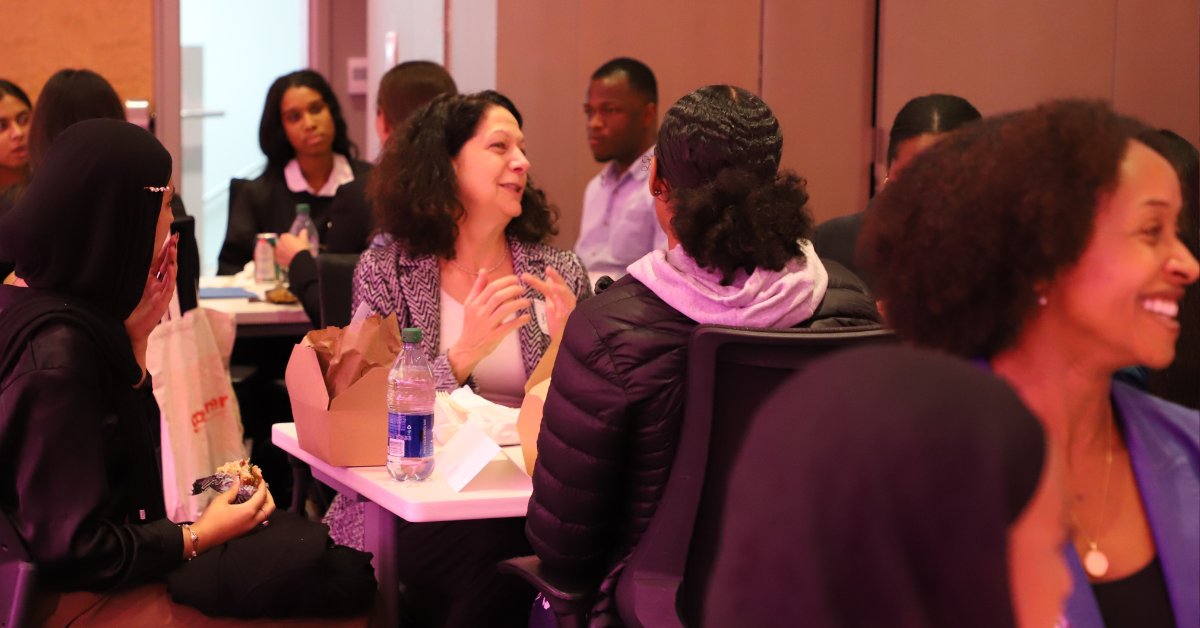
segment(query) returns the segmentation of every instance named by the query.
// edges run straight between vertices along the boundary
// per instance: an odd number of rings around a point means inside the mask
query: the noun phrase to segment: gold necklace
[[[1088,535],[1076,518],[1072,508],[1072,518],[1076,520],[1076,526],[1083,535],[1088,544],[1088,548],[1083,557],[1083,565],[1088,574],[1095,578],[1103,577],[1107,572],[1110,565],[1107,555],[1098,548],[1099,532],[1095,535]],[[1107,433],[1106,471],[1101,505],[1100,518],[1098,525],[1099,531],[1102,532],[1104,517],[1106,513],[1110,482],[1113,455],[1112,442],[1113,424],[1109,421]]]
[[[447,258],[447,261],[454,267],[465,274],[472,277],[476,276],[481,271],[488,275],[497,270],[504,264],[505,258],[501,250],[500,260],[493,266],[487,269],[480,269],[477,271],[473,271],[461,265],[454,258]]]

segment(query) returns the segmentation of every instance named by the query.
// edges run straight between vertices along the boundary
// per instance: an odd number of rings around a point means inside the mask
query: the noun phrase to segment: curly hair
[[[904,338],[963,356],[989,358],[1015,343],[1038,300],[1036,290],[1079,260],[1091,238],[1098,200],[1117,185],[1119,165],[1139,126],[1098,101],[1063,100],[1045,103],[1032,109],[986,119],[953,132],[915,158],[902,177],[881,191],[867,215],[858,248],[860,263],[875,275],[876,296],[884,302],[889,322]]]
[[[766,103],[747,90],[729,85],[713,85],[698,89],[678,100],[665,116],[654,151],[659,179],[669,184],[673,231],[684,249],[700,266],[721,272],[727,284],[739,269],[749,273],[755,268],[781,270],[788,261],[803,256],[799,241],[808,238],[813,227],[805,181],[791,172],[779,172],[783,141],[778,121]]]
[[[289,141],[283,125],[281,107],[284,95],[288,89],[295,87],[306,87],[318,92],[328,108],[334,123],[335,131],[332,150],[348,158],[357,158],[357,148],[349,138],[346,124],[336,95],[323,76],[313,70],[300,70],[277,78],[268,90],[260,122],[259,135],[260,148],[268,160],[267,169],[283,169],[289,161],[295,157],[295,150]]]
[[[126,120],[124,106],[112,85],[102,76],[88,69],[62,69],[49,78],[39,95],[30,128],[28,142],[31,162],[36,169],[54,139],[67,128],[79,121],[98,118],[107,119]]]
[[[508,98],[494,91],[490,90],[467,95],[445,94],[438,96],[412,115],[406,133],[388,142],[368,183],[368,196],[372,200],[380,229],[402,243],[409,254],[415,256],[432,254],[448,259],[455,258],[454,244],[458,235],[458,222],[464,214],[452,161],[474,134],[489,109],[500,106],[512,113],[519,126],[524,123],[519,111]],[[507,224],[506,234],[522,242],[540,243],[557,233],[558,210],[548,202],[544,194],[529,177],[521,201],[521,214]]]

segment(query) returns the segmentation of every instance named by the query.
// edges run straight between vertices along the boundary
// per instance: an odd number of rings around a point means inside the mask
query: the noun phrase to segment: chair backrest
[[[19,628],[22,624],[34,591],[35,570],[22,541],[6,515],[0,512],[0,628]]]
[[[832,329],[762,330],[703,325],[695,330],[689,342],[686,408],[671,472],[656,512],[625,567],[617,588],[617,603],[622,619],[630,626],[669,626],[694,625],[698,619],[712,563],[729,472],[757,408],[790,375],[803,370],[810,361],[839,349],[871,343],[895,342],[893,331],[876,326]],[[820,420],[816,417],[803,417],[799,408],[796,420]]]
[[[320,254],[316,259],[320,300],[321,327],[333,326],[344,327],[349,323],[352,316],[351,308],[353,275],[361,254]]]

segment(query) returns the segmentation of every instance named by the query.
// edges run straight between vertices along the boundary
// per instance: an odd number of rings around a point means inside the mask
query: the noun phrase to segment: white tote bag
[[[230,378],[228,364],[236,332],[236,325],[231,315],[198,307],[181,316],[173,302],[172,314],[158,325],[148,338],[147,369],[153,379],[153,391],[161,412],[161,441],[164,497],[167,517],[174,521],[195,521],[215,494],[211,490],[195,497],[190,494],[193,480],[210,475],[220,464],[246,457],[239,409]]]

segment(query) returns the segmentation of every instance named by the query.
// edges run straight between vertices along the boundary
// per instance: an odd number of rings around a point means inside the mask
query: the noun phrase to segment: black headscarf
[[[167,186],[171,172],[171,157],[154,136],[139,127],[123,121],[98,119],[79,122],[57,136],[17,205],[0,219],[0,258],[15,262],[17,274],[32,288],[47,290],[78,299],[117,319],[125,320],[140,300],[153,256],[154,235],[163,193],[146,189]]]
[[[880,347],[846,351],[817,362],[784,385],[759,411],[732,474],[718,554],[709,587],[705,616],[706,625],[905,626],[1013,626],[1007,565],[1007,531],[1036,491],[1046,448],[1040,424],[1006,385],[979,367],[945,356],[902,347]]]
[[[4,316],[0,319],[1,367],[7,368],[12,358],[23,350],[25,337],[50,320],[67,318],[89,332],[122,379],[137,382],[140,373],[122,324],[141,299],[154,254],[154,238],[163,192],[146,189],[167,186],[171,171],[171,157],[154,136],[134,124],[110,119],[95,119],[77,123],[58,135],[17,205],[0,217],[0,259],[11,260],[29,288],[5,294]]]

